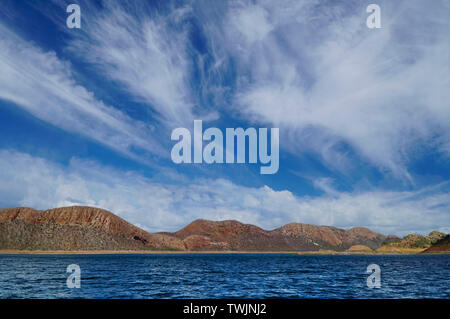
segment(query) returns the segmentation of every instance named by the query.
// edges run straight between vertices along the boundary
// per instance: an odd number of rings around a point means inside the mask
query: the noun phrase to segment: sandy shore
[[[59,255],[57,254],[66,255],[95,255],[118,254],[287,254],[310,255],[380,255],[403,254],[418,254],[423,251],[420,249],[409,249],[401,252],[383,251],[341,251],[343,252],[325,250],[317,251],[158,251],[142,250],[138,251],[124,250],[98,250],[76,251],[54,251],[32,250],[0,250],[0,254],[32,254]]]

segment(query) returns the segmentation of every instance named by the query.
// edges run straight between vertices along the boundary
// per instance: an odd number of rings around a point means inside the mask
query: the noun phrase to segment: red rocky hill
[[[188,250],[245,250],[290,251],[294,250],[303,251],[313,251],[321,249],[344,250],[354,245],[364,245],[374,249],[379,248],[383,243],[398,239],[394,236],[386,236],[373,232],[366,228],[354,228],[347,230],[326,226],[318,226],[306,224],[292,223],[270,231],[264,230],[258,227],[232,220],[219,222],[204,220],[196,220],[184,228],[171,235],[183,240]]]
[[[22,208],[0,209],[0,249],[40,250],[152,250],[223,251],[227,250],[242,251],[314,251],[322,249],[345,250],[354,245],[364,245],[374,249],[397,238],[376,233],[366,228],[354,228],[347,230],[326,226],[292,223],[273,230],[265,230],[253,225],[245,224],[235,221],[219,221],[197,220],[175,233],[165,233],[151,234],[129,223],[110,212],[98,208],[74,206],[47,210],[37,210],[30,208]]]
[[[184,249],[184,245],[181,240],[170,236],[149,233],[127,222],[121,218],[105,210],[89,207],[69,207],[52,209],[43,211],[19,207],[21,208],[4,209],[0,210],[0,249],[39,250],[133,250],[160,249]]]

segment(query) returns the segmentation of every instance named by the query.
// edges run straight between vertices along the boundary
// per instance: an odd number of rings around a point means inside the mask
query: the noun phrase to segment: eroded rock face
[[[0,210],[0,249],[55,250],[118,250],[173,249],[184,250],[184,245],[182,241],[171,236],[151,234],[129,223],[108,211],[97,208],[76,206],[46,210],[36,210],[29,208],[17,208]]]
[[[275,230],[275,232],[278,232],[285,236],[292,237],[299,237],[304,236],[309,238],[313,240],[328,244],[332,246],[342,246],[345,234],[345,230],[339,229],[333,227],[321,226],[317,226],[308,224],[294,223],[290,223]]]

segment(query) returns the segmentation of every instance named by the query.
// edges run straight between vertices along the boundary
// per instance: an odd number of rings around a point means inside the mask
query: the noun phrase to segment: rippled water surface
[[[282,254],[150,254],[146,255],[0,255],[0,298],[260,298],[450,298],[450,255],[416,255],[398,256],[394,255],[372,256],[325,256]],[[369,264],[378,264],[381,269],[381,289],[368,289],[366,282],[367,276],[366,269]],[[81,289],[69,289],[66,284],[67,276],[66,269],[69,264],[78,264],[81,269]]]

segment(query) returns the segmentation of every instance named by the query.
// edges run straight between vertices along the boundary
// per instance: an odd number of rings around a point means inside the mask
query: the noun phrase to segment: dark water
[[[397,256],[392,255],[376,256],[307,256],[284,254],[181,254],[160,255],[0,255],[0,298],[236,298],[450,298],[450,255],[439,255],[427,256],[419,255]],[[81,289],[67,289],[66,280],[69,275],[66,270],[69,264],[78,264],[81,269]],[[365,270],[369,264],[378,264],[381,269],[381,288],[368,289],[366,282],[368,275]]]

